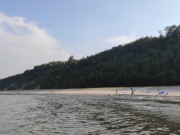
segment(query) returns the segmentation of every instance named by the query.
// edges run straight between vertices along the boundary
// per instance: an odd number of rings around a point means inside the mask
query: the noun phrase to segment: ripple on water
[[[14,95],[1,95],[0,114],[0,134],[8,135],[11,134],[16,135],[33,134],[65,134],[69,135],[82,134],[101,134],[105,135],[114,134],[135,134],[140,135],[147,134],[179,134],[180,132],[179,127],[180,125],[178,120],[180,112],[177,108],[180,108],[180,104],[174,104],[174,102],[168,101],[158,102],[162,100],[142,97],[130,96],[104,96],[82,95]]]

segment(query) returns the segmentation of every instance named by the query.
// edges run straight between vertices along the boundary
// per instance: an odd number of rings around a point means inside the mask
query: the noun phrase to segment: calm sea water
[[[152,134],[157,135],[180,135],[180,99],[177,97],[169,98],[165,97],[139,96],[129,96],[125,95],[117,96],[110,96],[84,95],[17,95],[0,95],[0,134],[3,135],[81,135],[116,135],[114,134],[121,135],[148,135]]]

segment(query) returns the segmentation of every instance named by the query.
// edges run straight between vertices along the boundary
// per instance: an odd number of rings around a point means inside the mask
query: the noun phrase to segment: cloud
[[[115,45],[121,45],[119,44],[123,45],[127,43],[129,43],[136,40],[137,38],[134,33],[130,33],[132,34],[129,36],[118,36],[110,38],[105,40],[106,43],[109,43]]]
[[[69,53],[64,50],[60,48],[60,43],[53,37],[48,34],[46,30],[41,28],[34,22],[27,22],[24,17],[12,16],[8,16],[1,12],[0,13],[0,60],[1,64],[0,69],[1,73],[0,74],[0,78],[2,78],[19,73],[21,73],[27,69],[29,69],[33,68],[33,66],[53,61],[57,61],[61,60],[62,61],[67,60],[70,55]]]

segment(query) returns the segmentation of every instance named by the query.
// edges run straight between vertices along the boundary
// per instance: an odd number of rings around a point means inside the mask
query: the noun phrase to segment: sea
[[[174,97],[160,96],[124,95],[78,95],[56,94],[0,94],[0,135],[180,135],[180,97],[172,96]]]

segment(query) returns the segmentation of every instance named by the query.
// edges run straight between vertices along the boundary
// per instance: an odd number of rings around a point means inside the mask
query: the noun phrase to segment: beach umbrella
[[[162,91],[161,90],[161,95],[166,95],[166,92]]]
[[[143,88],[144,92],[147,93],[147,89],[145,88]]]

